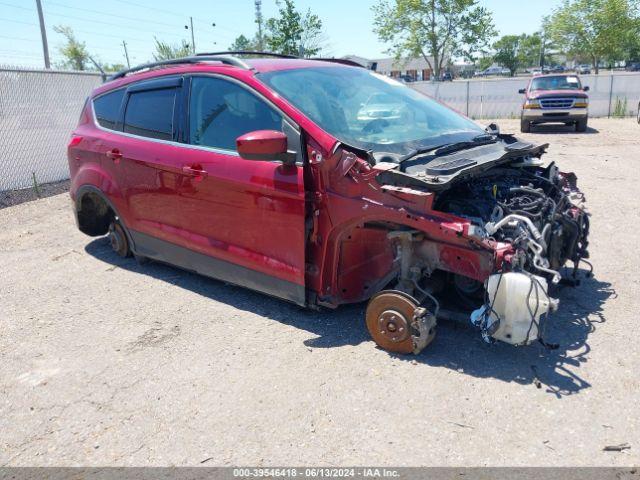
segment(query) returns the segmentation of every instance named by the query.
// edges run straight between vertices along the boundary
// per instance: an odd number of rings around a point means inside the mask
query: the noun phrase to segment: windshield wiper
[[[408,154],[400,158],[399,161],[401,163],[414,157],[428,153],[433,152],[434,156],[436,157],[462,150],[488,144],[497,143],[497,138],[493,135],[485,133],[475,136],[469,141],[456,142],[433,147],[427,147],[414,150]]]

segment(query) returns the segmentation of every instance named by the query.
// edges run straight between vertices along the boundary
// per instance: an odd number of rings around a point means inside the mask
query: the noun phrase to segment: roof
[[[148,63],[120,71],[110,76],[109,80],[120,79],[132,74],[136,74],[145,71],[153,71],[170,67],[208,64],[233,66],[245,70],[251,70],[255,72],[265,72],[277,70],[284,70],[324,66],[338,64],[359,68],[359,64],[350,60],[337,58],[315,58],[309,59],[277,54],[266,52],[252,52],[238,51],[236,52],[222,52],[198,54],[191,56]],[[260,56],[257,58],[241,58],[234,54]]]
[[[254,59],[244,59],[247,63],[261,73],[270,71],[317,67],[338,66],[341,62],[332,62],[331,59],[288,59],[256,58]],[[349,69],[354,67],[346,65]],[[346,66],[343,63],[342,66]]]
[[[533,77],[535,78],[556,77],[571,76],[575,77],[579,77],[580,76],[576,73],[569,72],[567,73],[554,73],[538,74],[534,74]]]
[[[256,73],[317,67],[359,68],[352,65],[345,65],[342,59],[269,58],[238,58],[227,55],[211,55],[207,55],[187,57],[141,65],[117,73],[108,78],[108,82],[94,89],[94,96],[110,90],[138,80],[155,78],[160,75],[173,74],[186,74],[192,72],[214,72],[219,73],[224,70],[236,71],[238,75],[252,75]]]

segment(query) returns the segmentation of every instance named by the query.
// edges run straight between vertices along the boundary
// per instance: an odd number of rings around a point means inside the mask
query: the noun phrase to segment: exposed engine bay
[[[436,187],[432,210],[449,214],[468,223],[464,234],[479,247],[489,245],[495,252],[496,265],[490,266],[490,274],[480,274],[475,259],[418,231],[397,230],[388,234],[396,242],[399,274],[394,287],[373,297],[367,312],[367,323],[370,332],[378,344],[389,350],[417,353],[433,339],[436,319],[457,315],[441,307],[442,296],[454,288],[460,301],[454,302],[488,342],[499,340],[515,345],[526,345],[538,340],[549,347],[544,338],[545,324],[550,314],[558,308],[558,302],[553,296],[554,286],[560,283],[577,285],[578,266],[588,255],[589,218],[584,206],[584,196],[577,188],[576,175],[562,172],[552,163],[544,168],[540,159],[547,146],[518,145],[512,148],[502,142],[478,148],[486,156],[501,154],[500,161],[484,165],[468,153],[437,158],[418,167],[403,167],[404,172],[385,172],[385,181],[397,180],[406,188],[421,188],[414,178]],[[469,272],[451,274],[453,265],[469,261]],[[415,309],[408,308],[403,294],[413,299]],[[572,269],[564,268],[568,261],[572,263]],[[474,172],[465,175],[465,169]]]
[[[483,337],[488,341],[493,338],[519,345],[542,338],[542,323],[548,314],[557,308],[557,302],[549,294],[549,285],[555,285],[563,280],[561,269],[570,260],[573,264],[573,273],[565,281],[574,283],[580,261],[588,257],[588,245],[589,219],[584,210],[584,195],[577,189],[575,174],[561,174],[553,163],[546,168],[519,165],[492,169],[443,193],[437,200],[435,208],[469,219],[478,229],[477,235],[486,236],[491,240],[510,244],[515,251],[500,273],[492,275],[487,282],[485,304],[472,314],[472,323],[481,329]]]
[[[511,264],[511,268],[524,270],[548,277],[555,284],[562,278],[558,271],[569,259],[576,263],[587,256],[588,216],[584,215],[584,195],[577,189],[575,174],[560,174],[555,164],[544,169],[539,167],[504,167],[492,169],[443,193],[437,199],[433,209],[454,214],[469,220],[478,228],[478,235],[484,235],[496,241],[510,243],[516,251]]]

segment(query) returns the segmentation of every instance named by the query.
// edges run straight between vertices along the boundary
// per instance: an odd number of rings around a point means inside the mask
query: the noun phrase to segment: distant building
[[[342,58],[350,60],[360,64],[364,67],[394,78],[410,79],[414,81],[425,81],[430,79],[433,73],[431,68],[424,58],[404,59],[397,60],[394,58],[369,59],[354,55],[348,55]]]

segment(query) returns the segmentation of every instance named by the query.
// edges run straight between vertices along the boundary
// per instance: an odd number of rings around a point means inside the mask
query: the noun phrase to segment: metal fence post
[[[610,77],[610,88],[609,97],[608,114],[608,118],[612,117],[611,116],[612,101],[613,91],[613,87],[614,77],[613,72],[611,72]]]
[[[470,80],[467,80],[466,85],[466,114],[467,118],[469,116],[470,90]]]
[[[480,114],[479,118],[482,119],[484,111],[483,112],[484,102],[484,89],[485,81],[483,80],[481,80],[481,86],[480,105]]]

